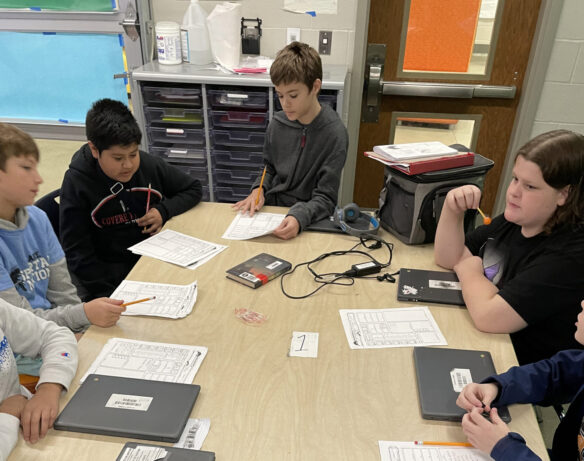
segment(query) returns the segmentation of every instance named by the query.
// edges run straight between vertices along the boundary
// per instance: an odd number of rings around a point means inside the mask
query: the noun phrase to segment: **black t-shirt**
[[[574,340],[575,324],[580,309],[580,303],[584,298],[584,229],[557,231],[550,235],[540,234],[526,239],[521,233],[521,227],[506,220],[501,214],[488,226],[481,226],[466,236],[465,243],[473,255],[482,256],[485,274],[499,289],[498,293],[524,320],[529,326],[510,335],[520,364],[530,363],[549,357],[560,350],[584,347]]]

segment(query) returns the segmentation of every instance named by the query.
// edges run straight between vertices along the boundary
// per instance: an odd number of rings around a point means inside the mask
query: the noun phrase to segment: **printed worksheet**
[[[418,445],[414,442],[379,441],[379,445],[381,457],[381,461],[426,461],[430,460],[435,461],[492,461],[491,457],[472,447],[442,446],[422,445]]]
[[[128,248],[133,253],[155,258],[184,267],[189,267],[207,261],[213,256],[224,250],[226,246],[202,240],[168,229],[159,233]]]
[[[340,310],[341,320],[351,349],[423,346],[442,345],[447,345],[446,341],[430,311],[425,305],[419,307],[380,309],[370,310],[366,309]]]
[[[133,316],[131,315],[156,316],[176,319],[184,317],[191,313],[197,297],[197,283],[196,281],[188,285],[179,285],[127,280],[123,280],[110,297],[116,299],[122,299],[126,303],[142,299],[156,297],[153,299],[127,306],[126,310],[122,315]]]
[[[231,240],[245,240],[254,238],[272,233],[281,223],[286,215],[272,213],[258,212],[251,217],[246,213],[239,213],[235,216],[230,225],[221,238]]]
[[[89,374],[96,374],[159,381],[173,382],[191,384],[201,364],[207,353],[207,347],[141,341],[119,338],[111,338],[104,346],[99,354],[80,381],[83,382]]]

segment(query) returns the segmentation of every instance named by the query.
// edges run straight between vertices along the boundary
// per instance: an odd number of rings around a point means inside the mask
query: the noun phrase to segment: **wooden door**
[[[431,74],[421,72],[416,75],[410,72],[404,77],[403,66],[404,58],[400,56],[401,42],[406,39],[404,17],[408,18],[414,1],[427,5],[434,3],[443,9],[456,0],[442,0],[438,3],[427,0],[371,0],[368,33],[368,44],[385,44],[387,48],[382,81],[401,81],[513,86],[517,88],[515,96],[511,99],[472,98],[462,99],[444,97],[429,97],[385,95],[381,98],[378,122],[361,122],[360,129],[354,189],[354,201],[364,207],[375,207],[383,182],[383,165],[362,155],[364,151],[371,150],[374,145],[394,143],[391,125],[396,113],[427,114],[428,118],[437,113],[441,119],[450,118],[447,114],[456,114],[455,119],[462,114],[479,121],[475,135],[474,151],[494,161],[495,165],[487,175],[481,207],[490,213],[494,203],[516,114],[540,7],[541,0],[507,0],[500,4],[497,14],[498,36],[491,47],[492,59],[491,70],[486,70],[484,76],[467,75],[462,77],[453,73]]]

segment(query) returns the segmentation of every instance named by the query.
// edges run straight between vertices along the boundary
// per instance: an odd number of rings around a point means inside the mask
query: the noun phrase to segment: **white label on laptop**
[[[294,331],[292,337],[289,353],[288,356],[316,358],[318,349],[318,338],[319,334],[315,332],[298,332]]]
[[[166,458],[167,452],[164,448],[160,447],[154,447],[138,445],[134,448],[130,447],[125,450],[120,460],[121,461],[154,461]]]
[[[470,370],[466,369],[453,368],[450,373],[453,389],[456,392],[461,392],[465,385],[473,382]]]
[[[143,411],[147,411],[154,397],[140,396],[121,394],[112,394],[109,399],[105,406],[108,408],[112,408],[132,410]]]
[[[460,282],[453,281],[439,280],[429,280],[429,288],[441,289],[456,290],[461,290],[461,287]]]

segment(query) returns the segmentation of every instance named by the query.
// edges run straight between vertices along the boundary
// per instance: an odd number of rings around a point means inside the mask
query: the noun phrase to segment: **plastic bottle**
[[[167,21],[156,22],[155,28],[158,57],[158,61],[162,64],[176,65],[182,63],[181,48],[181,42],[180,27],[178,23]]]
[[[203,65],[212,62],[209,38],[206,21],[207,15],[200,5],[198,0],[191,0],[183,18],[181,29],[182,47],[182,54],[183,60],[194,64]]]

